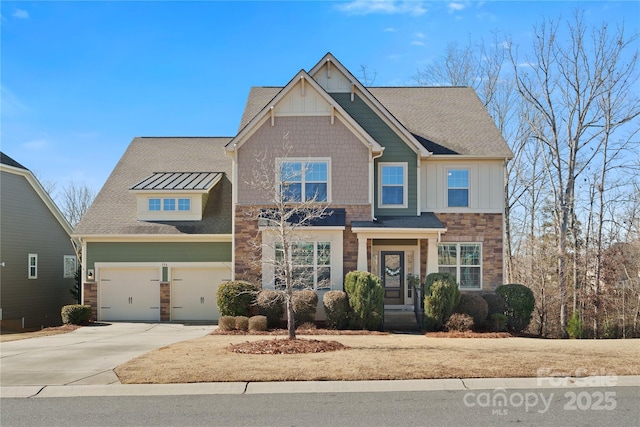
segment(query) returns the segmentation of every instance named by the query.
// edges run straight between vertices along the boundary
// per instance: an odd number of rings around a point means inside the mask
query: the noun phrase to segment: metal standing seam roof
[[[183,190],[208,191],[214,186],[221,177],[222,173],[218,172],[154,172],[154,173],[131,187],[130,190],[158,190],[169,191]]]

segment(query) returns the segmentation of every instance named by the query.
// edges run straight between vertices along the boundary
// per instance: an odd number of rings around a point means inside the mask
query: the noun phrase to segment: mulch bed
[[[300,339],[290,340],[286,338],[284,339],[273,339],[256,341],[230,345],[227,349],[236,353],[251,354],[291,354],[316,353],[343,350],[349,349],[340,342],[309,339]]]
[[[297,329],[295,334],[304,335],[389,335],[388,332],[362,330],[346,330],[324,329],[317,328],[319,329]],[[268,335],[275,336],[288,335],[288,331],[285,329],[275,329],[264,331],[243,331],[239,330],[227,331],[216,329],[209,334],[214,335]]]

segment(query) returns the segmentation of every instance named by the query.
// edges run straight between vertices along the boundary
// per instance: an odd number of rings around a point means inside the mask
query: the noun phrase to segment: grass
[[[549,340],[529,338],[443,338],[400,334],[378,335],[314,335],[307,338],[337,341],[350,348],[342,351],[308,354],[240,354],[229,351],[230,344],[277,338],[272,337],[245,335],[218,335],[214,334],[160,348],[119,366],[115,371],[122,383],[172,383],[252,381],[360,380],[452,378],[527,377],[537,377],[538,369],[545,368],[565,376],[571,376],[581,372],[612,375],[640,375],[638,360],[639,340]]]

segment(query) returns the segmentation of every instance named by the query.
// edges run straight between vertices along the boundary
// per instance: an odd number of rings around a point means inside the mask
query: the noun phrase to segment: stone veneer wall
[[[91,306],[91,320],[95,322],[97,319],[97,282],[85,282],[84,287],[83,304]]]
[[[482,243],[483,290],[493,290],[503,282],[503,223],[502,214],[495,214],[473,213],[468,214],[458,213],[437,213],[436,215],[448,231],[442,235],[441,242]]]
[[[235,214],[235,274],[236,280],[244,280],[254,283],[261,283],[261,257],[260,244],[261,240],[257,221],[250,212],[256,207],[236,205]],[[346,225],[343,235],[343,270],[344,274],[357,269],[358,240],[356,235],[351,232],[351,221],[358,220],[371,220],[371,205],[331,205],[335,208],[344,208],[346,212]],[[371,241],[367,243],[369,268],[370,266]]]
[[[160,321],[171,321],[170,314],[171,316],[170,301],[170,282],[160,282]]]

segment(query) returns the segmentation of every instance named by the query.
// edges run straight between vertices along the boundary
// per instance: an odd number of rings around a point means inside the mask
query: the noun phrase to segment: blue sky
[[[374,86],[411,85],[417,70],[442,54],[448,43],[490,38],[492,30],[513,36],[513,40],[524,47],[529,46],[533,24],[547,17],[569,18],[576,8],[584,10],[587,23],[624,23],[629,33],[639,32],[640,2],[498,1],[474,2],[366,1],[345,1],[171,2],[165,1],[117,2],[77,1],[1,2],[1,150],[36,173],[42,181],[57,183],[58,192],[72,181],[98,191],[134,136],[232,136],[236,133],[250,86],[282,86],[301,69],[309,70],[329,50],[359,78],[361,64],[376,75]]]

